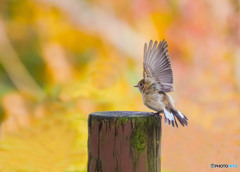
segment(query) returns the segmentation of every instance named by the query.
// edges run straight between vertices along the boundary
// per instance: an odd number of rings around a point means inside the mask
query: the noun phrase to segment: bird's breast
[[[154,92],[152,93],[144,93],[142,96],[144,105],[151,109],[156,111],[160,111],[163,110],[164,106],[163,102],[164,96],[163,94],[159,94],[159,93]]]

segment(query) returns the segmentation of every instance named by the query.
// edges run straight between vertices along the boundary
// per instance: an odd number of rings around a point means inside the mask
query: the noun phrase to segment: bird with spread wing
[[[144,49],[143,75],[143,79],[139,81],[139,82],[136,86],[142,94],[143,102],[147,107],[155,111],[159,114],[160,113],[164,113],[164,121],[170,125],[178,127],[177,119],[183,127],[188,125],[188,118],[180,112],[175,108],[171,96],[166,93],[174,91],[173,80],[173,72],[172,72],[170,60],[168,52],[168,43],[164,40],[159,42],[155,41],[154,44],[152,40],[151,40],[148,45],[145,42]]]

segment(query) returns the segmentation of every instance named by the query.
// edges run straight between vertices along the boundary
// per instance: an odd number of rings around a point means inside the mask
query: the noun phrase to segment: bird
[[[135,87],[137,87],[142,95],[144,105],[153,110],[157,112],[154,114],[158,115],[162,113],[164,114],[164,122],[169,125],[178,127],[177,119],[183,127],[188,125],[188,118],[182,113],[175,108],[174,103],[172,97],[168,93],[174,91],[173,76],[170,59],[168,51],[168,45],[164,38],[162,41],[155,41],[154,44],[151,39],[148,44],[146,43],[144,44],[143,67],[143,79],[141,79]]]

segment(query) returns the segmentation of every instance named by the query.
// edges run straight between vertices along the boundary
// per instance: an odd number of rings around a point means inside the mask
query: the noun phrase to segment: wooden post
[[[104,112],[96,112],[89,115],[88,128],[88,172],[161,172],[161,167],[160,157],[161,151],[161,116],[146,112],[122,111],[108,111]]]

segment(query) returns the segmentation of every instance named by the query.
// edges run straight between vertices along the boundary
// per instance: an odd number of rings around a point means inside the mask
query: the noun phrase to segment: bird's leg
[[[159,112],[154,113],[154,115],[158,115],[156,116],[161,115],[159,114],[164,112],[162,111],[157,111]]]

